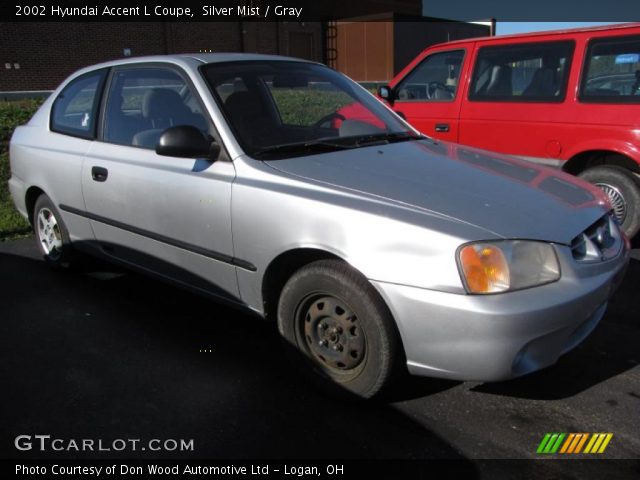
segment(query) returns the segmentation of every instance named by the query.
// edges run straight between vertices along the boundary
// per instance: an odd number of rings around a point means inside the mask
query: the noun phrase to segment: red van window
[[[619,103],[640,103],[640,36],[619,37],[595,39],[590,42],[587,52],[583,77],[580,92],[580,100],[584,102]]]
[[[469,99],[473,101],[507,101],[530,102],[560,102],[564,100],[570,65],[575,43],[569,40],[561,42],[553,42],[492,46],[480,48],[475,65]]]

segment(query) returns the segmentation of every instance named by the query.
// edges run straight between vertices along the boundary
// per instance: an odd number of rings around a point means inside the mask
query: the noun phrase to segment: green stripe
[[[537,453],[542,453],[547,442],[551,436],[551,434],[550,433],[546,433],[537,450]]]
[[[563,439],[564,439],[566,434],[565,433],[561,433],[558,437],[556,442],[554,446],[552,448],[550,453],[555,454],[560,447]]]
[[[558,433],[553,433],[547,444],[544,449],[543,454],[544,452],[546,454],[551,453],[551,449],[553,446],[557,437],[558,437]]]

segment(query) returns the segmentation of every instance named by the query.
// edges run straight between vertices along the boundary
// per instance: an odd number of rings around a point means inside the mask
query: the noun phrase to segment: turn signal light
[[[461,249],[459,256],[462,269],[466,282],[467,289],[471,293],[477,293],[481,294],[502,292],[508,290],[510,285],[510,273],[507,261],[502,251],[495,246],[488,244],[476,244],[466,246]]]

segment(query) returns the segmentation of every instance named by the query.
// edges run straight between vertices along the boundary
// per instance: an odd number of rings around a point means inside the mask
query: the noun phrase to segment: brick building
[[[259,22],[237,21],[213,22],[134,22],[22,23],[0,22],[0,92],[50,90],[56,87],[64,78],[77,69],[100,62],[129,56],[175,53],[190,53],[206,50],[217,52],[239,51],[286,55],[327,62],[327,31],[337,12],[345,19],[368,13],[394,12],[420,16],[422,11],[422,0],[324,0],[313,4],[304,11],[322,21],[304,22]],[[263,0],[251,0],[245,3],[260,5]]]
[[[447,40],[490,34],[490,27],[465,23],[440,21],[422,16],[422,0],[325,0],[314,5],[312,16],[320,21],[288,22],[255,22],[245,21],[197,22],[0,22],[0,99],[14,97],[13,92],[32,92],[52,90],[71,73],[83,67],[105,61],[131,56],[179,53],[196,53],[200,51],[225,52],[249,52],[286,55],[323,62],[349,75],[357,81],[385,81],[390,79],[418,53],[429,45]],[[341,17],[352,21],[337,21],[334,14],[339,11]],[[252,0],[251,4],[257,4],[262,0]]]
[[[319,22],[282,22],[213,22],[173,23],[169,22],[77,23],[9,23],[0,23],[0,92],[52,90],[74,70],[93,64],[122,57],[172,53],[190,53],[206,50],[217,52],[241,51],[287,55],[324,61],[323,30],[326,24]]]

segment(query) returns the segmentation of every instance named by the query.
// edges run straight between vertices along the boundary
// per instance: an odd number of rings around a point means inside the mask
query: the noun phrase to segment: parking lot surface
[[[0,421],[3,433],[0,454],[3,458],[41,458],[54,455],[104,459],[116,453],[16,451],[12,439],[21,434],[48,434],[61,438],[113,439],[118,438],[194,439],[193,452],[163,452],[161,457],[200,458],[333,458],[420,459],[535,458],[538,445],[547,432],[611,432],[614,436],[601,458],[640,458],[640,315],[640,250],[636,249],[625,280],[612,301],[604,319],[588,340],[549,369],[512,381],[494,384],[465,383],[419,378],[405,380],[386,403],[347,403],[321,395],[299,379],[287,362],[274,325],[147,277],[101,265],[84,273],[54,272],[39,257],[32,237],[0,243],[0,346],[4,354],[0,367],[4,396]],[[148,458],[149,451],[126,451],[126,457]]]

